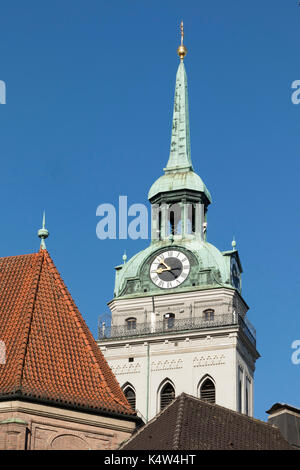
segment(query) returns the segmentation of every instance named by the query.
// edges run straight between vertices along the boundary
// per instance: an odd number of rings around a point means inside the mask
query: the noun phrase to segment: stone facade
[[[136,426],[133,421],[105,416],[44,405],[16,400],[0,402],[0,450],[113,450],[117,449],[122,442],[130,437]]]
[[[213,309],[216,317],[229,314],[236,312],[243,318],[245,317],[248,309],[247,305],[240,295],[235,290],[226,288],[208,289],[199,290],[199,288],[192,289],[188,287],[185,292],[163,293],[163,295],[149,295],[134,297],[122,297],[114,299],[108,304],[112,313],[112,327],[124,326],[126,318],[135,317],[137,321],[137,325],[151,322],[153,315],[153,311],[155,311],[155,322],[163,320],[163,315],[172,312],[176,315],[176,320],[182,320],[192,318],[200,318],[206,309]]]
[[[242,370],[242,412],[246,412],[246,380],[248,380],[248,415],[253,416],[254,356],[251,361],[237,351],[244,349],[243,342],[249,342],[239,333],[238,328],[219,328],[219,329],[215,335],[213,331],[203,330],[165,334],[159,337],[155,335],[144,338],[131,338],[109,341],[105,344],[101,341],[101,348],[116,377],[123,389],[129,384],[136,393],[136,408],[140,416],[147,421],[155,416],[160,410],[160,393],[166,382],[170,382],[174,387],[176,396],[183,392],[200,397],[200,385],[206,377],[211,378],[215,384],[216,392],[216,403],[234,410],[238,410],[238,377]],[[252,345],[253,355],[255,349]],[[248,343],[248,348],[252,347]],[[129,359],[134,361],[129,363]]]
[[[231,289],[220,288],[201,291],[155,296],[154,300],[155,314],[150,311],[154,301],[150,297],[114,299],[110,304],[113,320],[112,336],[98,342],[100,348],[123,390],[129,385],[136,393],[136,408],[141,417],[146,421],[153,418],[160,410],[160,393],[166,382],[171,383],[175,390],[176,396],[183,392],[199,397],[201,384],[207,376],[215,383],[216,395],[216,403],[236,411],[240,410],[253,417],[254,378],[255,362],[258,356],[255,346],[255,340],[248,330],[248,336],[239,324],[233,323],[234,311],[241,317],[245,317],[248,307],[239,294]],[[163,325],[163,318],[166,312],[176,312],[176,320],[180,327],[178,331],[171,330],[157,331],[157,325]],[[124,325],[128,316],[137,318],[136,328],[131,336],[127,331],[127,337],[118,337],[118,328],[121,334],[126,334]],[[208,308],[214,308],[214,320],[204,323],[203,312]],[[143,325],[149,325],[151,314],[154,318],[152,331],[143,331]],[[183,328],[181,321],[188,323]],[[199,326],[194,328],[193,320]]]

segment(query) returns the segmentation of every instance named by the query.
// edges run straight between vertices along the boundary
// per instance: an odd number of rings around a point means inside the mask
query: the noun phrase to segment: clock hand
[[[171,275],[172,273],[174,277],[177,278],[178,276],[172,271],[174,270],[169,271],[171,272]],[[179,268],[175,268],[173,269],[177,269]]]
[[[171,269],[159,268],[158,269],[153,272],[155,272],[159,274],[166,271],[169,271]]]
[[[158,268],[158,269],[151,272],[156,273],[161,274],[159,273],[163,272],[163,268]]]
[[[163,259],[161,259],[160,262],[160,264],[166,265],[164,266],[168,269],[166,270],[171,270],[171,267],[170,267],[165,263]]]

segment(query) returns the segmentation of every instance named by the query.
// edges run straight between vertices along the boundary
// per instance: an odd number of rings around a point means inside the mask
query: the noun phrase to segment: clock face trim
[[[189,274],[190,270],[190,262],[186,254],[178,250],[166,250],[155,257],[150,267],[150,277],[153,283],[158,287],[164,289],[168,289],[175,288],[183,283],[187,278]]]

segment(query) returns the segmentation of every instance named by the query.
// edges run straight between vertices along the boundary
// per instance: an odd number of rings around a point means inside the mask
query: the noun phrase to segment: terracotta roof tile
[[[134,415],[120,387],[75,304],[49,254],[45,249],[37,253],[11,257],[0,258],[0,340],[4,341],[6,346],[6,365],[0,365],[0,398],[5,399],[14,396],[30,397],[51,402],[127,415]]]

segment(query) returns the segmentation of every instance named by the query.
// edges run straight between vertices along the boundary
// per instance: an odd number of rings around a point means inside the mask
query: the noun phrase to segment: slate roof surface
[[[112,372],[81,315],[53,262],[47,250],[40,250],[38,253],[0,258],[0,340],[4,341],[6,349],[6,364],[0,364],[0,400],[19,398],[31,399],[63,406],[88,409],[92,411],[101,410],[109,414],[135,416]]]
[[[160,413],[121,446],[121,450],[285,450],[293,449],[283,437],[278,428],[266,423],[215,404],[211,404],[192,396],[182,393]]]

